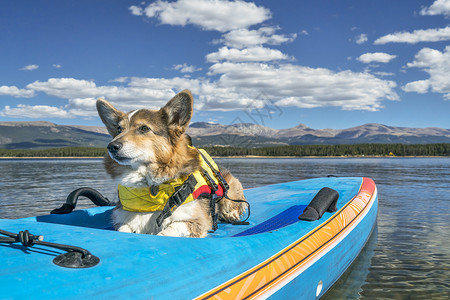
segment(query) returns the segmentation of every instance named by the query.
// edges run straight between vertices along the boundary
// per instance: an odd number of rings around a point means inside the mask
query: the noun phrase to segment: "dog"
[[[119,181],[119,201],[111,216],[114,226],[117,231],[180,237],[205,237],[214,225],[214,214],[223,222],[238,222],[245,209],[245,199],[241,182],[223,167],[215,176],[215,164],[206,153],[192,147],[190,137],[185,133],[193,114],[193,96],[189,90],[184,90],[173,97],[165,106],[158,110],[140,109],[126,113],[118,110],[105,99],[98,99],[96,103],[98,114],[112,137],[112,141],[107,145],[108,153],[104,158],[104,165],[107,172],[114,179]],[[197,199],[190,197],[190,201],[176,207],[170,207],[163,201],[153,205],[140,199],[138,194],[143,193],[145,197],[158,198],[163,189],[175,191],[181,187],[172,187],[173,182],[179,184],[192,175],[201,181],[198,175],[205,167],[210,164],[209,177],[221,177],[225,182],[215,179],[215,187],[222,190],[222,197],[215,197],[213,189],[210,195],[201,194]],[[129,204],[125,201],[126,195],[137,198],[146,205],[159,206],[155,209],[128,208]],[[209,185],[214,186],[214,182],[207,181]],[[125,196],[121,197],[121,188]],[[230,199],[238,199],[244,201],[234,201]],[[209,176],[202,173],[205,178]]]

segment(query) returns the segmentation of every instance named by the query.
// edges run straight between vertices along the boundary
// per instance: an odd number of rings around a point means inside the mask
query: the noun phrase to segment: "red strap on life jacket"
[[[195,190],[194,190],[192,194],[194,199],[198,199],[199,196],[203,194],[209,194],[207,195],[213,194],[209,185],[203,185],[201,186]],[[220,197],[223,196],[223,189],[221,185],[219,183],[218,188],[218,189],[215,194]]]

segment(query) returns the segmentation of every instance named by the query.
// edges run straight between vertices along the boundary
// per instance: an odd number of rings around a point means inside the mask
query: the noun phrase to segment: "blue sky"
[[[393,126],[450,128],[450,0],[422,1],[411,0],[285,1],[218,1],[196,0],[160,1],[88,0],[67,1],[0,1],[0,121],[29,121],[44,120],[62,124],[102,125],[95,111],[95,99],[104,97],[123,110],[160,107],[176,93],[187,88],[193,92],[195,101],[194,121],[225,123],[251,122],[276,128],[287,128],[303,123],[313,128],[347,128],[368,123],[380,123]]]

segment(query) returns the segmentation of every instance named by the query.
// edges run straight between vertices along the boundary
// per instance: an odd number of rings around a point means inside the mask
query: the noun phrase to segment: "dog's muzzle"
[[[108,144],[107,148],[110,153],[114,155],[115,154],[122,149],[123,145],[122,143],[115,141],[117,142],[112,142]]]

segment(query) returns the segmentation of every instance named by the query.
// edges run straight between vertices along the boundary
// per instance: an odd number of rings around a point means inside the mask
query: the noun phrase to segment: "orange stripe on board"
[[[270,258],[245,272],[211,290],[196,299],[251,299],[260,296],[290,277],[294,273],[307,266],[315,258],[327,250],[327,244],[330,245],[337,237],[347,233],[351,224],[355,221],[368,206],[375,191],[375,184],[373,180],[369,178],[363,178],[358,194],[342,208],[330,219],[304,237],[293,243]]]

